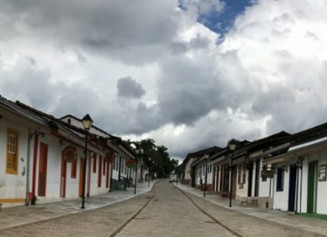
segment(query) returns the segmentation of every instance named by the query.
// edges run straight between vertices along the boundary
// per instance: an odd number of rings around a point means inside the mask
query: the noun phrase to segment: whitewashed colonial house
[[[211,157],[222,150],[222,148],[215,146],[197,152],[198,155],[202,155],[197,159],[192,162],[191,167],[194,171],[194,179],[195,187],[200,189],[203,190],[209,191],[213,191],[214,182],[213,175],[213,166],[211,161]]]
[[[3,207],[7,206],[29,204],[37,199],[36,203],[63,200],[82,196],[84,176],[86,180],[86,195],[90,196],[108,192],[113,179],[113,171],[115,167],[110,164],[117,157],[126,157],[125,159],[135,159],[132,149],[122,142],[120,138],[113,136],[94,126],[89,130],[86,171],[84,175],[85,145],[85,133],[80,120],[70,115],[60,119],[37,110],[18,101],[14,103],[0,96],[0,168],[0,203]],[[125,177],[132,171],[126,168],[125,163],[121,162],[121,175]]]
[[[263,208],[267,208],[271,207],[272,193],[272,176],[267,175],[272,173],[271,165],[264,165],[263,160],[266,155],[266,151],[278,146],[290,137],[290,134],[283,131],[251,142],[244,142],[237,147],[233,155],[233,165],[235,174],[233,178],[233,185],[235,185],[235,199],[242,204],[245,205],[257,206]]]
[[[190,185],[195,186],[194,180],[193,181],[193,185],[192,182],[192,166],[191,166],[194,161],[202,157],[203,153],[202,155],[201,151],[196,152],[190,153],[184,158],[182,165],[182,168],[180,181],[181,183]],[[194,172],[193,177],[195,174]],[[193,178],[194,179],[194,176]]]
[[[273,154],[264,160],[264,164],[271,164],[274,168],[273,191],[273,208],[279,210],[301,213],[310,213],[327,214],[327,203],[326,199],[327,193],[327,181],[326,177],[327,169],[327,123],[300,132],[293,135],[289,141],[280,146],[281,154]]]

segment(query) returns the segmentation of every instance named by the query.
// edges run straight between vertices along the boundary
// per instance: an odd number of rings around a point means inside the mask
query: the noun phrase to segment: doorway
[[[44,143],[41,143],[40,146],[39,168],[38,183],[38,196],[46,196],[46,192],[47,174],[47,168],[48,150],[48,145]]]
[[[260,174],[260,160],[256,160],[255,165],[255,179],[254,196],[257,197],[259,196],[259,190]]]
[[[296,192],[297,174],[297,169],[296,165],[292,165],[290,166],[289,183],[289,194],[288,207],[288,211],[293,212],[295,211],[295,204]]]
[[[307,213],[316,213],[317,199],[317,177],[318,161],[313,161],[308,163],[308,179],[307,206]]]

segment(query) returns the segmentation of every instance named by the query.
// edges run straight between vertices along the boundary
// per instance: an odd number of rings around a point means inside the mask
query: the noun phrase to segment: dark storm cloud
[[[215,56],[202,55],[194,58],[179,57],[169,58],[163,65],[163,74],[159,81],[158,90],[158,105],[163,117],[175,124],[184,124],[191,125],[199,119],[207,115],[211,110],[226,111],[227,107],[235,108],[236,111],[242,103],[245,103],[252,98],[253,89],[249,87],[248,79],[235,51],[219,55],[218,63]],[[230,72],[231,67],[235,70]]]
[[[155,59],[158,53],[164,53],[167,45],[170,40],[175,37],[180,25],[176,19],[180,14],[177,10],[177,1],[171,0],[155,2],[148,0],[133,1],[123,0],[116,1],[116,0],[107,1],[97,0],[92,1],[84,0],[72,0],[68,1],[64,0],[53,1],[33,0],[0,0],[1,7],[0,11],[4,20],[8,20],[9,25],[7,29],[11,28],[17,34],[32,34],[41,38],[50,40],[65,47],[71,47],[76,48],[77,45],[92,52],[104,54],[108,57],[124,60],[138,64],[148,60]]]
[[[141,84],[129,77],[124,77],[126,78],[121,78],[119,79],[117,84],[118,94],[119,97],[134,98],[140,98],[145,94],[145,90],[143,89]]]
[[[11,71],[4,71],[0,70],[0,75],[3,81],[3,85],[1,89],[1,93],[6,96],[13,96],[15,93],[18,97],[29,98],[32,103],[39,106],[40,109],[44,109],[47,108],[49,102],[54,100],[56,94],[60,94],[63,85],[50,84],[51,73],[46,69],[40,69],[35,67],[36,61],[30,57],[19,59],[17,66]]]

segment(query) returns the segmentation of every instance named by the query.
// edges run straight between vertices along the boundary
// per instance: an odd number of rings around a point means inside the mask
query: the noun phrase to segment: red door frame
[[[34,197],[36,193],[35,189],[36,191],[36,180],[37,166],[37,162],[38,146],[38,140],[39,134],[35,134],[34,137],[34,143],[33,160],[33,166],[32,183],[32,194]]]
[[[39,166],[38,185],[38,196],[46,196],[47,178],[47,169],[48,151],[48,145],[44,143],[41,142],[40,144],[39,161]]]
[[[101,154],[99,157],[99,162],[98,177],[98,187],[101,187],[102,185],[102,159],[103,161]]]

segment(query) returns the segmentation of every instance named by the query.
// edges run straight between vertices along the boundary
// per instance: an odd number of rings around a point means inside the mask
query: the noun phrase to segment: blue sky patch
[[[213,31],[217,32],[223,36],[232,26],[236,17],[240,14],[243,13],[246,7],[253,5],[254,0],[224,0],[225,6],[223,11],[219,13],[213,11],[208,15],[201,15],[198,20],[200,22]],[[180,1],[180,5],[179,7],[184,10],[186,10],[186,6],[183,6],[182,1]]]

